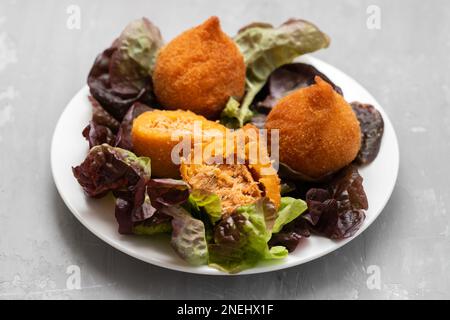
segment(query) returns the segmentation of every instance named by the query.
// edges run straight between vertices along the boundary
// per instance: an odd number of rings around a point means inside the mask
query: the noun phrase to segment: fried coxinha
[[[168,109],[177,109],[190,110],[205,117],[217,119],[230,97],[240,100],[244,94],[245,86],[245,69],[244,58],[234,41],[221,30],[218,17],[211,17],[201,25],[184,32],[161,49],[157,57],[153,78],[155,94],[160,102]]]
[[[224,213],[230,213],[239,206],[253,203],[258,199],[266,196],[272,200],[278,208],[280,201],[280,185],[278,176],[272,165],[266,148],[259,140],[258,129],[252,125],[248,125],[237,131],[227,133],[227,128],[218,123],[206,119],[189,111],[179,110],[156,110],[143,113],[134,121],[132,129],[132,137],[135,153],[141,156],[148,156],[152,162],[152,175],[159,177],[183,178],[192,188],[204,190],[217,194],[221,199]],[[185,159],[180,168],[172,159],[174,148],[180,141],[172,137],[175,132],[179,138],[188,138],[189,148],[193,150],[188,155],[189,159]],[[200,162],[186,161],[190,159],[197,159],[193,143],[195,139],[204,145],[198,149]],[[242,150],[238,149],[237,137],[240,133],[243,138]],[[201,137],[195,137],[195,124],[201,129]],[[251,148],[257,151],[257,159],[251,159]],[[204,150],[210,150],[210,156],[204,157]],[[243,158],[241,162],[237,163],[238,156]],[[227,143],[231,144],[232,148],[226,146]],[[227,162],[227,159],[232,159],[231,163]]]
[[[268,116],[266,124],[267,129],[280,129],[279,137],[280,161],[304,176],[305,180],[320,180],[334,173],[354,160],[360,148],[361,140],[361,133],[359,123],[350,105],[326,82],[317,76],[314,85],[294,91],[283,98],[278,102]]]

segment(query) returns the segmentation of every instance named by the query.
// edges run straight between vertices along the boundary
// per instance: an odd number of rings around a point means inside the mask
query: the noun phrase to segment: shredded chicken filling
[[[192,172],[187,179],[189,184],[195,189],[202,189],[216,194],[220,197],[224,214],[231,214],[237,207],[252,203],[257,199],[261,197],[261,191],[258,183],[254,179],[248,168],[242,164],[237,165],[219,164],[207,165],[196,166],[195,172]]]

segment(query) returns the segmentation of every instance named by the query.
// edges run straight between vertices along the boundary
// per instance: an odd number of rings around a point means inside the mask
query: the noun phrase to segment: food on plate
[[[224,214],[231,214],[237,207],[255,202],[258,199],[262,197],[262,192],[247,166],[243,164],[214,164],[188,165],[182,164],[181,168],[183,179],[188,182],[190,186],[194,189],[206,190],[219,196],[224,210]]]
[[[315,84],[315,77],[318,76],[323,80],[330,84],[337,93],[343,95],[342,90],[331,81],[328,77],[311,65],[303,63],[292,63],[281,66],[273,72],[272,72],[266,84],[265,89],[267,91],[265,99],[256,103],[256,111],[267,114],[275,106],[279,99],[292,92],[298,89],[310,86]]]
[[[328,47],[330,40],[328,36],[322,32],[314,25],[304,20],[296,19],[291,19],[276,28],[267,23],[253,23],[241,29],[234,39],[240,50],[244,56],[246,68],[246,94],[241,102],[231,97],[221,115],[221,121],[229,127],[240,127],[251,119],[253,113],[250,107],[256,96],[263,87],[271,73],[277,68],[285,64],[291,63],[298,56]]]
[[[330,182],[307,189],[306,195],[303,196],[306,201],[308,209],[301,216],[285,225],[280,232],[276,233],[270,240],[269,244],[275,246],[285,246],[290,253],[296,248],[301,239],[309,237],[311,233],[324,236],[332,239],[339,240],[351,237],[357,232],[364,221],[365,217],[365,212],[368,208],[368,201],[362,184],[363,180],[358,171],[356,165],[349,165],[338,172]]]
[[[83,163],[73,168],[72,168],[74,175],[86,194],[91,197],[103,197],[110,191],[114,191],[136,185],[140,179],[148,180],[151,174],[150,159],[146,157],[138,157],[131,152],[127,150],[112,147],[106,143],[92,148]]]
[[[272,165],[265,146],[259,142],[257,129],[249,125],[231,135],[215,139],[205,146],[205,150],[209,148],[214,152],[206,158],[202,155],[200,163],[195,162],[195,152],[191,156],[191,161],[181,163],[181,174],[183,179],[194,189],[204,190],[219,196],[221,201],[224,214],[230,214],[239,206],[250,204],[263,197],[268,197],[278,209],[280,202],[280,184],[278,176]],[[252,148],[260,154],[256,159],[252,159],[250,152]],[[242,133],[242,149],[239,150],[237,140]],[[228,164],[227,159],[237,160],[239,157],[242,161],[238,163]],[[233,146],[227,149],[227,143]]]
[[[157,57],[155,68],[153,75],[154,90],[158,100],[165,108],[190,110],[208,118],[214,118],[218,117],[230,97],[240,100],[244,94],[245,84],[245,70],[244,59],[238,48],[231,38],[226,35],[221,29],[219,19],[215,17],[211,17],[201,25],[186,31],[162,48]]]
[[[115,197],[115,215],[120,235],[151,236],[162,233],[170,234],[170,244],[178,255],[192,265],[208,265],[228,273],[235,273],[252,267],[262,261],[282,259],[297,248],[299,242],[313,234],[337,240],[353,236],[363,224],[368,203],[358,165],[371,163],[378,154],[384,129],[382,116],[373,106],[356,102],[349,105],[344,99],[341,89],[324,74],[311,65],[292,62],[297,56],[327,47],[330,41],[328,36],[308,21],[292,19],[276,28],[266,23],[254,23],[242,28],[232,40],[222,31],[217,17],[212,17],[200,25],[185,32],[164,46],[159,29],[145,18],[130,23],[112,45],[98,56],[88,76],[93,117],[82,133],[88,142],[90,151],[82,163],[71,170],[87,197],[100,198],[110,193]],[[276,170],[277,148],[271,135],[279,128],[279,171]]]
[[[304,175],[306,180],[318,180],[331,174],[351,163],[355,158],[360,148],[361,138],[359,123],[351,107],[342,96],[335,92],[329,84],[320,78],[316,76],[316,84],[306,88],[300,89],[288,95],[280,100],[269,114],[266,123],[266,129],[280,129],[279,137],[280,161],[296,171]]]
[[[133,123],[131,136],[134,151],[141,156],[146,156],[152,158],[152,175],[159,177],[179,178],[180,174],[179,169],[179,164],[174,163],[172,159],[172,149],[179,143],[179,139],[190,135],[192,143],[197,139],[203,142],[208,141],[213,136],[225,131],[225,127],[218,123],[207,119],[190,111],[178,110],[156,110],[145,112],[136,118]],[[194,132],[197,123],[199,131],[198,134]]]
[[[89,148],[106,143],[107,144],[113,144],[115,140],[115,136],[109,127],[99,124],[91,120],[88,125],[82,132],[82,134],[89,143]]]
[[[132,129],[135,118],[146,112],[154,110],[148,106],[144,104],[139,102],[135,102],[128,110],[121,122],[115,139],[114,146],[132,151],[134,150],[132,139]]]
[[[280,204],[280,193],[281,189],[280,184],[280,180],[278,177],[277,171],[274,169],[272,161],[270,157],[267,145],[267,141],[260,139],[264,139],[259,134],[258,130],[254,125],[248,124],[241,129],[244,131],[245,141],[245,146],[246,158],[249,163],[249,167],[252,173],[259,182],[264,192],[264,196],[268,197],[275,205],[277,209]],[[258,150],[258,157],[257,161],[252,161],[251,150]]]
[[[98,55],[90,72],[88,78],[88,83],[92,96],[101,103],[102,107],[120,122],[130,106],[137,101],[139,101],[149,104],[154,100],[151,81],[151,75],[156,54],[163,43],[159,29],[155,26],[146,18],[143,18],[130,23],[108,49]]]
[[[102,125],[107,127],[114,133],[116,133],[119,128],[120,124],[121,123],[117,120],[107,111],[104,108],[94,97],[88,95],[88,99],[91,105],[92,109],[92,121],[96,123],[97,124]]]
[[[359,121],[361,129],[362,137],[361,148],[356,159],[357,163],[364,165],[371,163],[376,157],[379,151],[384,130],[384,124],[383,119],[379,111],[373,106],[369,104],[365,104],[358,102],[352,102],[351,105]]]

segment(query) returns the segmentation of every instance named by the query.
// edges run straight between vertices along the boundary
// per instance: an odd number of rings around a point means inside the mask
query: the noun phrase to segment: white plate
[[[86,198],[72,173],[72,167],[82,163],[88,151],[88,145],[81,134],[82,130],[87,124],[91,117],[91,107],[87,98],[89,91],[85,86],[73,98],[67,106],[59,119],[54,133],[51,150],[51,163],[54,180],[61,197],[71,211],[83,225],[100,238],[117,249],[136,258],[155,265],[185,272],[214,275],[225,274],[208,266],[194,267],[189,265],[176,255],[170,246],[168,236],[163,235],[152,237],[124,236],[117,233],[117,225],[114,215],[114,199],[110,196],[99,200]],[[397,139],[392,125],[387,115],[374,98],[360,85],[356,81],[337,69],[315,58],[307,56],[298,60],[312,64],[343,89],[347,102],[358,101],[374,105],[382,114],[385,125],[384,135],[379,154],[375,161],[359,171],[364,179],[364,185],[369,203],[366,220],[357,234],[352,238],[340,241],[335,241],[316,236],[312,236],[304,241],[288,258],[275,262],[265,262],[253,268],[240,273],[245,274],[259,273],[283,269],[301,264],[318,258],[336,250],[353,239],[370,226],[382,211],[392,192],[396,181],[399,164],[399,153]]]

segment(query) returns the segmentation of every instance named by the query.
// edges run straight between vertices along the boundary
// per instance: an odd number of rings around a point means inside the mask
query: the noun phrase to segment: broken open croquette
[[[211,139],[216,134],[223,132],[227,129],[219,123],[208,120],[202,116],[193,113],[189,111],[179,110],[156,110],[143,113],[134,120],[132,130],[132,139],[134,151],[137,155],[150,157],[151,163],[152,176],[161,177],[180,178],[179,165],[174,162],[171,156],[173,148],[180,142],[176,138],[181,138],[187,135],[192,137],[191,141],[194,141],[194,130],[198,129],[201,136],[196,138],[198,141],[205,142]]]
[[[158,100],[166,109],[177,109],[190,110],[211,119],[217,119],[230,97],[240,100],[244,94],[245,86],[245,66],[243,57],[233,40],[222,31],[218,17],[211,17],[201,25],[184,32],[162,48],[157,57],[153,76],[154,90]]]
[[[281,198],[280,191],[280,181],[276,171],[273,167],[264,144],[259,144],[258,137],[258,129],[250,124],[240,130],[236,131],[234,135],[225,137],[224,139],[216,138],[205,146],[205,150],[209,146],[213,145],[212,152],[209,158],[205,158],[205,153],[202,154],[201,162],[199,163],[192,161],[195,154],[191,154],[191,162],[182,162],[180,169],[183,180],[187,182],[193,189],[198,189],[207,191],[218,195],[221,200],[223,214],[230,214],[237,208],[241,206],[253,203],[258,199],[262,197],[266,197],[270,199],[277,209],[279,207]],[[240,133],[243,134],[243,150],[238,150],[238,144],[235,137]],[[250,149],[254,147],[259,149],[257,150],[258,159],[251,159]],[[226,159],[233,159],[234,162],[228,164]],[[231,149],[225,145],[231,141]],[[237,158],[242,158],[242,162],[237,162]],[[220,157],[222,161],[215,161]]]
[[[331,86],[320,78],[315,77],[316,84],[306,88],[300,89],[288,95],[280,100],[269,114],[266,123],[266,129],[279,129],[279,143],[280,161],[305,176],[305,180],[318,180],[344,167],[354,160],[360,148],[361,134],[358,121],[351,107],[342,96],[335,92]]]

